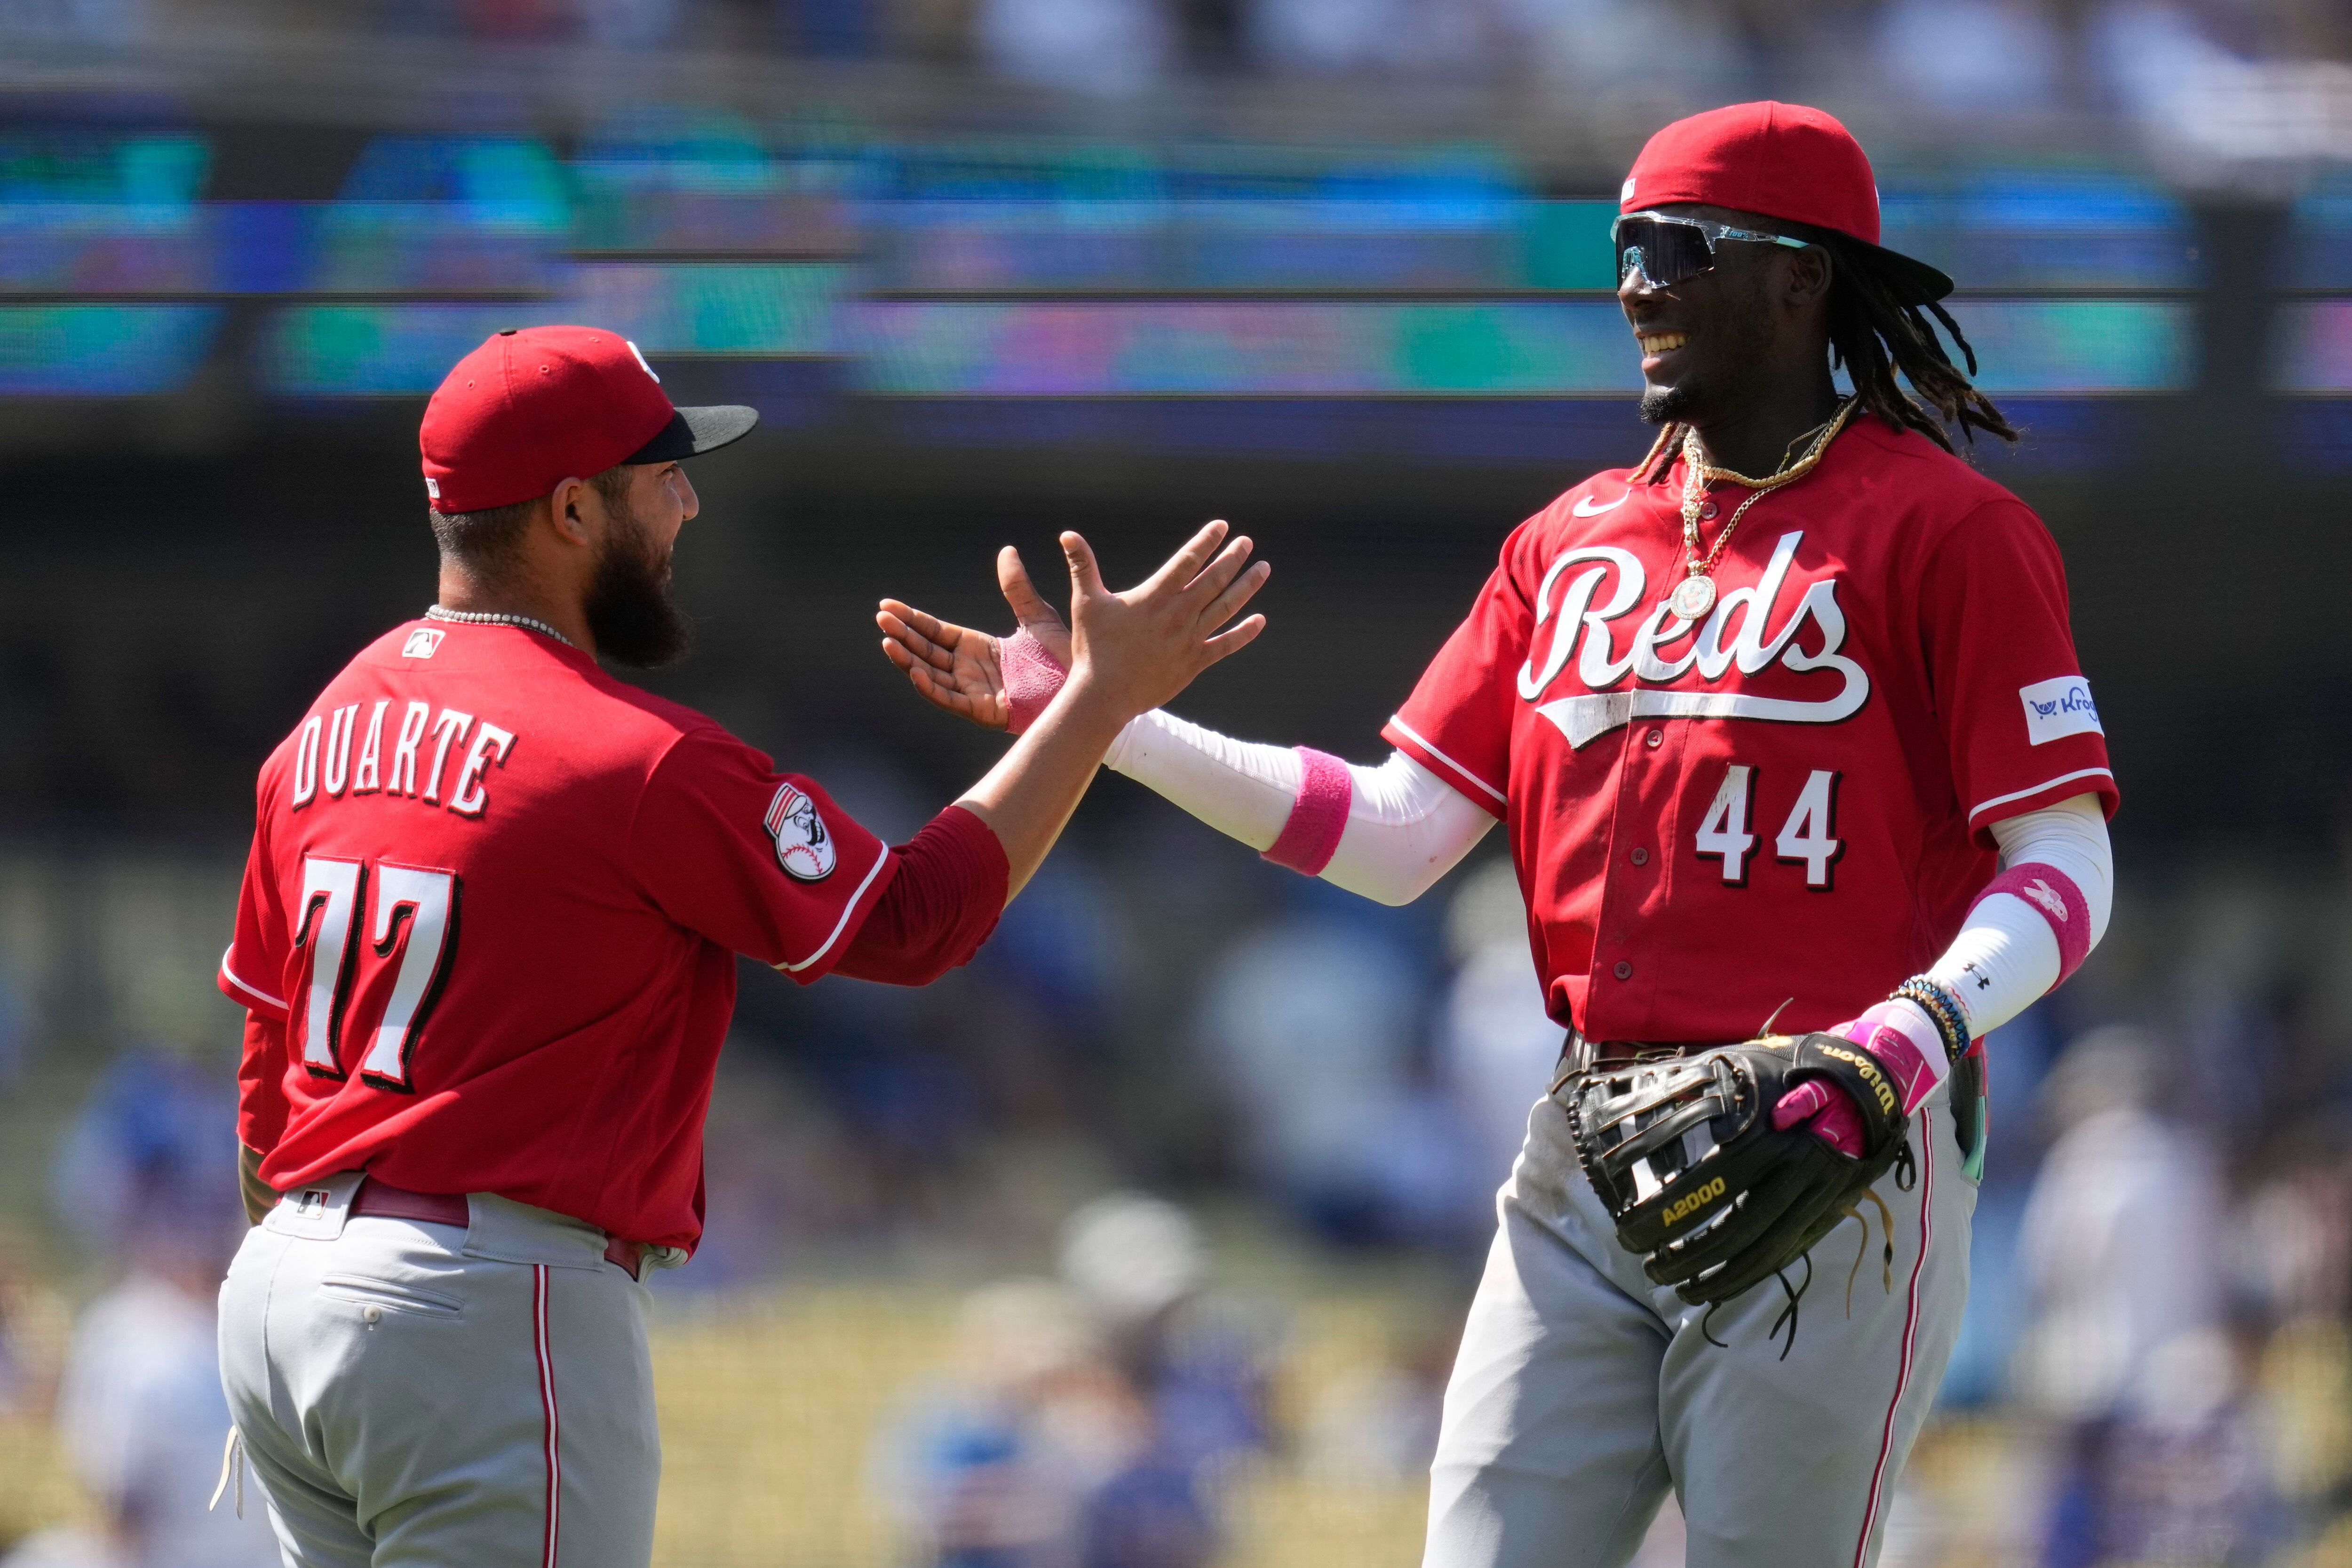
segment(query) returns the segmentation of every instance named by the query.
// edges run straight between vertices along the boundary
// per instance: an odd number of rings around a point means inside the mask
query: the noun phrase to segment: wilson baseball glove
[[[1838,1036],[1816,1034],[1763,1038],[1685,1057],[1598,1068],[1570,1078],[1559,1088],[1581,1167],[1614,1220],[1620,1243],[1643,1258],[1645,1274],[1691,1304],[1718,1305],[1778,1275],[1790,1300],[1783,1316],[1793,1345],[1796,1304],[1805,1287],[1790,1287],[1785,1272],[1864,1202],[1876,1204],[1885,1236],[1885,1268],[1891,1288],[1892,1219],[1871,1186],[1892,1165],[1907,1191],[1912,1173],[1907,1116],[1885,1071],[1868,1053]],[[1857,1159],[1834,1149],[1804,1124],[1776,1129],[1771,1111],[1787,1092],[1809,1079],[1825,1079],[1849,1094],[1862,1113],[1864,1153]]]

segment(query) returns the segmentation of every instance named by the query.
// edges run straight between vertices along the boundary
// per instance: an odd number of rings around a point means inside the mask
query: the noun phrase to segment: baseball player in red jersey
[[[1625,180],[1615,233],[1622,305],[1641,354],[1643,416],[1663,428],[1648,458],[1577,485],[1511,533],[1477,601],[1382,733],[1396,750],[1379,767],[1224,738],[1155,711],[1123,731],[1108,762],[1276,861],[1388,903],[1417,897],[1498,820],[1507,826],[1546,1005],[1569,1033],[1559,1083],[1535,1105],[1450,1384],[1432,1480],[1430,1568],[1613,1568],[1629,1561],[1669,1488],[1681,1499],[1693,1568],[1821,1568],[1874,1560],[1894,1482],[1934,1396],[1964,1304],[1969,1222],[1984,1147],[1982,1037],[2067,976],[2106,923],[2112,873],[2105,821],[2117,801],[2097,713],[2071,642],[2063,572],[2052,539],[2024,504],[1952,454],[1952,433],[2014,435],[1937,341],[1938,322],[1975,366],[1940,300],[1951,280],[1882,247],[1871,166],[1845,129],[1819,110],[1764,102],[1706,112],[1661,130]],[[999,574],[1024,632],[1000,640],[887,602],[886,648],[927,698],[987,724],[1019,720],[1055,688],[1064,634],[1008,552]],[[1643,1128],[1670,1080],[1746,1094],[1759,1063],[1780,1078],[1738,1127],[1743,1149],[1798,1150],[1825,1194],[1780,1210],[1707,1140],[1735,1121],[1685,1118],[1612,1149],[1572,1112],[1599,1108]],[[1855,1287],[1797,1320],[1811,1256],[1746,1252],[1752,1289],[1677,1250],[1790,1225]],[[1635,1171],[1612,1162],[1670,1134],[1685,1146]],[[1688,1221],[1695,1232],[1671,1247],[1627,1238]]]
[[[683,1260],[701,1230],[702,1126],[742,952],[808,984],[831,972],[914,985],[967,960],[1048,850],[1120,727],[1257,633],[1256,616],[1219,633],[1265,578],[1245,542],[1206,528],[1139,589],[1107,592],[1083,539],[1065,534],[1076,596],[1076,666],[1056,702],[993,770],[905,846],[885,847],[807,778],[787,774],[709,719],[608,677],[597,662],[662,663],[683,643],[667,589],[671,547],[698,504],[679,461],[740,437],[756,420],[750,408],[674,408],[631,343],[601,330],[555,326],[496,335],[455,367],[426,409],[420,439],[441,559],[438,603],[368,647],[330,684],[260,771],[255,837],[221,988],[248,1010],[238,1125],[255,1219],[221,1295],[221,1363],[229,1402],[289,1564],[642,1568],[650,1555],[659,1455],[645,1333],[645,1268]]]

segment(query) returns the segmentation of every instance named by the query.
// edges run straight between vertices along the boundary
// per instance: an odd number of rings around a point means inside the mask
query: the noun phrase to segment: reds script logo
[[[763,825],[773,840],[779,862],[787,874],[801,881],[819,881],[832,873],[836,864],[835,844],[810,798],[788,783],[781,784],[766,813]]]
[[[1783,534],[1756,584],[1727,590],[1703,623],[1684,622],[1662,598],[1638,623],[1624,624],[1644,598],[1645,569],[1632,552],[1612,545],[1585,545],[1565,551],[1549,564],[1537,591],[1532,650],[1517,679],[1518,695],[1533,703],[1576,656],[1578,675],[1591,694],[1557,699],[1537,709],[1577,748],[1636,719],[1672,717],[1768,720],[1832,724],[1856,713],[1867,699],[1871,682],[1861,666],[1840,653],[1847,630],[1832,576],[1811,583],[1778,627],[1780,597],[1802,532]],[[1733,690],[1605,689],[1633,676],[1644,682],[1668,684],[1693,671],[1711,686],[1733,672],[1754,675],[1776,663],[1791,671],[1835,675],[1839,685],[1818,700],[1770,698]],[[1800,634],[1811,623],[1821,646],[1810,653],[1801,645]],[[1590,567],[1561,586],[1572,566]],[[1686,640],[1688,646],[1671,658],[1665,651]],[[1552,627],[1548,647],[1541,628]]]

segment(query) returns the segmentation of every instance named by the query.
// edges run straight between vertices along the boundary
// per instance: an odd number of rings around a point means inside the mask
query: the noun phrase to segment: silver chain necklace
[[[552,638],[569,647],[577,647],[550,624],[530,616],[512,614],[457,611],[447,609],[436,604],[428,607],[424,616],[426,619],[466,624],[507,625],[538,632]]]

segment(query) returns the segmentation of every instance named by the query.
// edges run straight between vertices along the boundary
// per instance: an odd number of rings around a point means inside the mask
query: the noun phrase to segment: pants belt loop
[[[1556,1094],[1571,1079],[1592,1068],[1595,1053],[1591,1042],[1572,1026],[1567,1029],[1561,1051],[1556,1065],[1549,1093]]]

